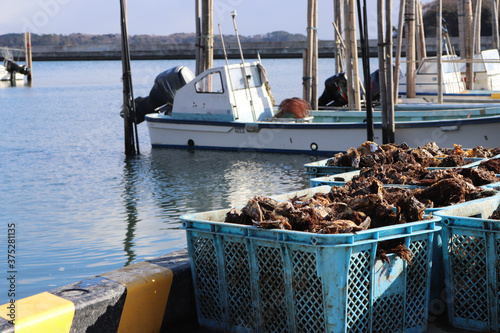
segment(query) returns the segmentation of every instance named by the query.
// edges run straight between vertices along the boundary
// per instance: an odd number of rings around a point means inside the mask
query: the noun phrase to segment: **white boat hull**
[[[365,123],[284,123],[262,122],[252,123],[191,121],[170,119],[161,115],[147,115],[147,120],[151,143],[153,147],[230,150],[297,153],[328,154],[346,150],[352,147],[356,147],[365,142],[367,138]],[[489,117],[470,119],[403,122],[396,123],[395,139],[397,143],[405,142],[412,147],[424,145],[433,140],[441,147],[451,147],[455,144],[461,144],[464,148],[477,146],[496,147],[500,141],[500,116]],[[375,123],[375,142],[382,144],[382,132],[380,123]]]

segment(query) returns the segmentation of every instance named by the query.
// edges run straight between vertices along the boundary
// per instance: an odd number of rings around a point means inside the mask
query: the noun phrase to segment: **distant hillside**
[[[119,34],[92,35],[76,33],[68,35],[48,34],[38,35],[32,33],[32,46],[52,45],[67,46],[102,45],[119,44],[121,40]],[[137,35],[129,36],[129,45],[158,44],[188,44],[195,43],[195,33],[177,33],[166,36],[146,35]],[[240,36],[241,42],[256,42],[267,41],[271,42],[290,41],[305,41],[307,36],[300,34],[292,34],[282,31],[275,31],[264,35],[244,36]],[[12,33],[10,34],[0,35],[0,47],[22,47],[24,42],[23,34],[16,34]],[[235,35],[224,35],[225,42],[237,41]],[[221,36],[214,36],[215,41],[219,41]]]

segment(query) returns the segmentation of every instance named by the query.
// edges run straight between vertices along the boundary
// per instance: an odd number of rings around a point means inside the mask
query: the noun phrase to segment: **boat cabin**
[[[415,90],[418,95],[436,95],[438,91],[437,77],[438,69],[436,57],[425,57],[422,61],[419,67],[417,68],[415,78]],[[455,56],[442,56],[443,89],[443,93],[462,93],[465,89],[465,85],[461,78],[460,69],[460,65],[455,61],[459,59]],[[399,88],[400,94],[405,95],[407,90],[406,75],[400,71]]]
[[[474,56],[474,68],[473,89],[476,90],[500,91],[500,56],[497,49],[492,49],[490,50],[485,50]],[[461,62],[460,66],[461,76],[464,82],[466,78],[466,64]]]
[[[184,85],[176,91],[171,114],[172,118],[181,119],[213,121],[233,121],[246,123],[265,120],[273,116],[273,106],[265,85],[266,79],[264,69],[260,63],[255,63],[236,64],[208,69]]]

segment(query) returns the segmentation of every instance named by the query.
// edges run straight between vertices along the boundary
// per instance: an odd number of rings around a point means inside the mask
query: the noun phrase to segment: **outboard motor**
[[[377,69],[377,70],[372,73],[371,73],[370,77],[371,83],[372,101],[380,101],[380,81],[379,69]]]
[[[377,70],[370,74],[371,85],[372,97],[372,101],[380,101],[380,90],[381,92],[380,85],[380,76],[379,69],[377,69]],[[393,74],[395,70],[395,66],[393,66]]]
[[[152,88],[148,97],[139,97],[135,99],[137,125],[145,120],[145,115],[147,114],[156,112],[156,109],[165,105],[167,112],[171,112],[175,95],[179,89],[195,77],[191,70],[184,66],[177,66],[161,73],[156,77]]]
[[[348,104],[347,91],[347,80],[343,72],[332,76],[325,81],[325,89],[323,93],[318,100],[318,106],[344,106]]]
[[[12,60],[8,59],[4,59],[3,63],[8,73],[19,73],[25,75],[27,75],[29,72],[31,70],[24,65],[20,65],[15,62]]]

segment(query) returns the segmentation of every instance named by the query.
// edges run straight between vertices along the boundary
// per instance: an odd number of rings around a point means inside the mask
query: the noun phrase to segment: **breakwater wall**
[[[5,304],[0,306],[0,333],[29,332],[55,332],[170,332],[175,333],[185,332],[197,326],[197,320],[189,257],[185,248],[154,259],[141,262],[65,286]]]
[[[71,60],[121,60],[121,46],[114,44],[101,45],[68,46],[56,45],[32,46],[33,60],[38,61]],[[306,41],[296,42],[282,41],[284,42],[245,42],[241,45],[246,58],[256,58],[258,52],[262,58],[302,58],[303,53],[307,46]],[[195,59],[195,44],[190,44],[164,44],[130,45],[131,58],[136,60],[167,59]],[[334,41],[319,41],[318,49],[320,58],[334,58],[336,46]],[[226,44],[228,57],[235,59],[240,58],[237,42],[231,42]],[[427,55],[432,56],[436,54],[436,44],[434,38],[426,38]],[[378,51],[377,40],[369,40],[370,57],[377,57]],[[214,43],[214,58],[220,59],[224,57],[223,49],[220,43]],[[491,37],[482,37],[482,49],[491,49]],[[456,52],[460,53],[458,38],[451,38],[451,43]],[[403,57],[405,47],[403,41]],[[358,40],[358,49],[361,46]]]

